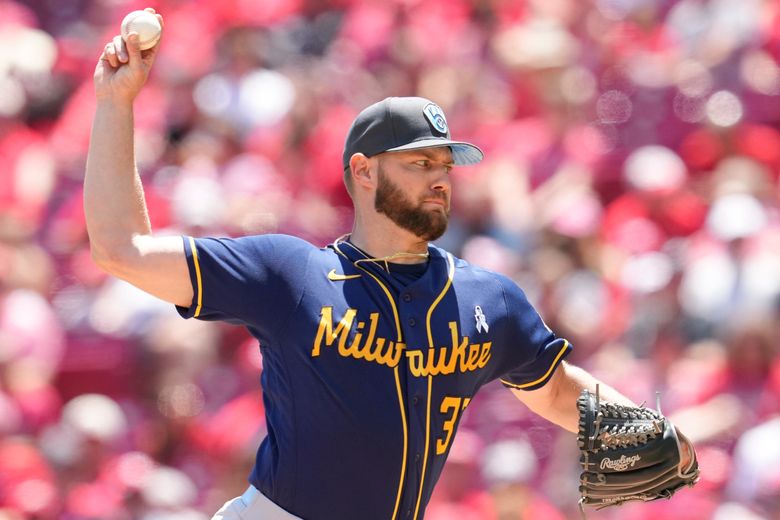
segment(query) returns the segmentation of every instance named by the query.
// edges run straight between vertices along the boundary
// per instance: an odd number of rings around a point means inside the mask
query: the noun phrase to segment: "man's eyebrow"
[[[442,163],[449,166],[454,166],[455,162],[451,159],[447,160],[448,159],[439,158],[442,156],[431,150],[422,149],[418,150],[411,150],[416,155],[421,155],[428,159],[431,159]]]

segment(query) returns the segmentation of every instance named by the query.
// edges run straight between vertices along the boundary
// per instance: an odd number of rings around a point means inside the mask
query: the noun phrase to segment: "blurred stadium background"
[[[215,235],[278,232],[296,234],[322,245],[350,229],[351,211],[342,185],[339,159],[347,126],[361,108],[388,95],[422,95],[436,100],[447,112],[453,134],[481,145],[488,157],[479,167],[454,172],[455,196],[451,227],[439,243],[473,262],[516,278],[552,328],[576,344],[572,358],[641,403],[661,391],[663,407],[697,443],[703,477],[698,486],[664,501],[590,513],[592,520],[780,520],[780,185],[780,3],[773,0],[162,0],[151,5],[167,18],[163,47],[149,83],[136,104],[138,160],[155,229],[161,233]],[[81,186],[93,106],[91,78],[96,60],[126,12],[148,5],[124,0],[0,0],[0,519],[206,520],[226,499],[240,493],[264,428],[258,381],[262,363],[256,343],[237,327],[180,320],[173,309],[102,273],[91,263],[82,210]],[[577,518],[577,453],[572,436],[533,417],[506,390],[491,384],[471,404],[426,518],[434,520],[552,520]]]

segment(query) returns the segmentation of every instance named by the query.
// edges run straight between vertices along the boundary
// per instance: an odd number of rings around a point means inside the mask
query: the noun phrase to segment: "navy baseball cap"
[[[347,135],[343,155],[343,163],[344,169],[348,168],[351,157],[356,153],[362,153],[369,157],[385,152],[447,146],[451,149],[454,163],[458,165],[469,165],[479,163],[483,158],[483,152],[475,145],[465,142],[451,140],[448,126],[444,113],[440,107],[428,99],[417,97],[390,97],[365,108],[355,119]]]

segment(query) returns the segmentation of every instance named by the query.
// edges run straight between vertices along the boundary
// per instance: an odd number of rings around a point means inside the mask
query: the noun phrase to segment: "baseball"
[[[162,32],[162,27],[156,15],[147,11],[141,10],[135,10],[126,15],[121,24],[121,36],[126,42],[129,33],[134,32],[138,33],[141,51],[154,47],[159,40]]]

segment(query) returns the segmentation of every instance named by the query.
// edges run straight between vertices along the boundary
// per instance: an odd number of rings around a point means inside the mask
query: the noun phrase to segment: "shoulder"
[[[288,256],[292,254],[301,254],[317,250],[315,246],[304,240],[293,236],[281,234],[266,234],[262,235],[252,235],[237,237],[208,237],[195,239],[199,248],[204,247],[214,249],[219,248],[227,250],[237,254],[266,257],[279,255]]]
[[[315,258],[333,256],[324,248],[320,248],[298,237],[280,234],[265,234],[236,237],[223,237],[219,238],[209,237],[195,239],[192,247],[185,245],[201,263],[214,264],[226,268],[258,273],[262,271],[274,272],[278,274],[288,273],[292,275],[300,275]]]
[[[244,236],[236,238],[226,239],[252,247],[257,248],[270,248],[282,250],[312,250],[317,249],[314,245],[298,237],[282,234],[265,234],[261,235],[254,235]]]
[[[471,288],[483,294],[489,292],[502,299],[508,308],[514,308],[518,305],[525,306],[529,304],[525,293],[515,280],[503,274],[474,265],[438,247],[433,247],[437,256],[451,259],[454,266],[453,284],[461,288]]]
[[[458,257],[443,249],[432,246],[431,249],[434,250],[436,255],[452,261],[454,266],[455,271],[454,276],[462,281],[470,280],[482,283],[491,283],[501,287],[518,287],[515,281],[505,275],[474,265],[463,259]]]

